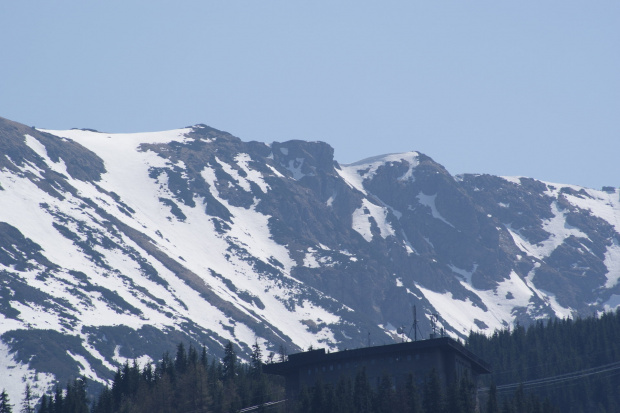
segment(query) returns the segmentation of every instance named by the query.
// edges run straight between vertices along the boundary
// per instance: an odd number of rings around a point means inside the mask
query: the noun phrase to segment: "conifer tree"
[[[205,369],[207,369],[209,365],[207,351],[205,346],[203,344],[201,354],[200,361],[202,365]]]
[[[89,413],[89,409],[86,391],[87,383],[87,379],[85,377],[72,380],[67,386],[65,401],[65,412],[70,413]]]
[[[57,382],[55,387],[55,391],[53,403],[54,404],[50,403],[51,405],[50,411],[51,410],[55,413],[59,413],[64,412],[64,398],[62,390],[62,389]]]
[[[394,411],[394,401],[393,384],[391,379],[389,375],[383,374],[380,380],[379,385],[377,391],[377,398],[376,411],[380,413],[388,413]]]
[[[279,349],[279,354],[280,362],[285,362],[287,359],[287,349],[285,345],[284,344],[280,344]]]
[[[199,356],[198,358],[198,353],[195,347],[190,343],[188,351],[187,360],[189,365],[195,366],[198,362]]]
[[[237,356],[234,350],[233,343],[229,340],[225,347],[225,354],[223,360],[223,369],[222,373],[224,380],[230,380],[235,377],[237,364]]]
[[[22,406],[21,413],[34,413],[34,396],[33,396],[31,388],[30,383],[27,383],[24,392],[24,397],[22,402]]]
[[[413,375],[409,374],[406,382],[404,390],[406,395],[407,413],[421,413],[421,408],[420,397],[418,389],[414,382]]]
[[[51,399],[46,395],[44,394],[40,400],[40,405],[38,411],[37,409],[37,413],[52,413],[51,408],[50,403]]]
[[[438,374],[434,368],[425,380],[423,392],[423,399],[422,403],[425,413],[438,412],[442,412],[443,406],[443,400],[444,400]]]
[[[449,385],[446,391],[446,411],[452,413],[465,413],[463,406],[459,397],[459,389],[457,381],[453,380]]]
[[[499,408],[497,400],[497,389],[495,384],[494,382],[490,385],[489,389],[489,393],[486,408],[486,413],[499,413]]]
[[[311,412],[322,412],[326,410],[326,401],[324,391],[324,387],[323,383],[318,381],[313,388],[311,400]]]
[[[262,374],[262,368],[263,364],[262,359],[262,352],[258,343],[256,340],[252,347],[251,366],[251,373],[253,378],[259,378]]]
[[[463,375],[460,380],[458,387],[458,394],[459,404],[461,408],[464,413],[473,413],[476,407],[475,396],[476,389],[475,389],[473,384],[468,375]]]
[[[354,410],[359,413],[363,413],[370,412],[371,408],[371,398],[370,400],[371,391],[366,374],[365,368],[363,368],[356,374],[353,394],[353,398]]]
[[[185,372],[188,363],[187,356],[183,343],[179,343],[177,347],[177,351],[175,361],[175,366],[177,373],[183,374]]]
[[[514,400],[513,404],[515,408],[515,413],[527,413],[526,410],[527,405],[523,384],[520,384],[515,392]]]
[[[0,413],[12,413],[12,409],[13,405],[10,402],[8,394],[4,388],[0,394]]]

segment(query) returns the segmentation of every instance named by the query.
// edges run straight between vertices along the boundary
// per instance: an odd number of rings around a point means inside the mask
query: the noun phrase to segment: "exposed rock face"
[[[40,390],[52,382],[52,374],[62,382],[80,373],[103,383],[124,360],[156,358],[180,341],[206,345],[211,354],[221,355],[226,340],[233,341],[242,355],[256,339],[273,352],[283,344],[291,351],[306,347],[352,348],[366,345],[369,337],[375,345],[401,339],[396,327],[412,325],[411,306],[416,305],[423,335],[430,333],[430,313],[439,314],[439,323],[450,335],[463,337],[472,329],[488,331],[545,317],[587,315],[620,305],[620,201],[617,190],[599,191],[529,179],[474,175],[452,176],[430,157],[416,152],[375,157],[350,165],[339,165],[333,157],[333,149],[323,142],[248,142],[204,125],[158,133],[115,135],[86,130],[40,131],[0,118],[0,306],[2,357],[19,365],[26,378],[40,371]]]

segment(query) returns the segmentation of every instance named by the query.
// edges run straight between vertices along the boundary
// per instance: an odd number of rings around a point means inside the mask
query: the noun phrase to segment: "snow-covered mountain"
[[[290,141],[281,143],[244,142],[225,132],[202,125],[158,133],[110,134],[88,130],[40,131],[0,117],[0,384],[17,400],[27,380],[41,393],[56,379],[63,383],[79,374],[103,384],[124,361],[155,359],[180,342],[206,345],[212,355],[221,355],[223,345],[230,339],[244,355],[255,340],[274,353],[283,346],[290,352],[311,346],[341,349],[401,340],[397,327],[412,325],[411,307],[415,304],[422,334],[429,334],[432,313],[438,314],[438,325],[454,336],[463,337],[472,329],[486,332],[543,318],[588,315],[620,306],[620,192],[612,187],[602,191],[523,178],[468,175],[454,177],[428,156],[416,152],[380,156],[348,165],[337,164],[331,147],[321,142]]]

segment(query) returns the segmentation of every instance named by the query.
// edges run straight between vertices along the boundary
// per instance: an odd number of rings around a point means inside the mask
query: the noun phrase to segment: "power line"
[[[515,390],[517,388],[522,385],[525,391],[554,385],[580,379],[594,375],[605,373],[613,373],[610,375],[620,374],[620,362],[615,362],[591,368],[583,369],[568,373],[531,380],[523,382],[501,385],[496,387],[497,393],[503,393]],[[489,387],[479,388],[479,392],[489,392]]]
[[[244,413],[252,411],[257,410],[260,408],[268,408],[277,405],[286,401],[288,399],[285,399],[281,400],[272,402],[268,402],[258,405],[247,407],[240,410],[239,409],[237,413]]]

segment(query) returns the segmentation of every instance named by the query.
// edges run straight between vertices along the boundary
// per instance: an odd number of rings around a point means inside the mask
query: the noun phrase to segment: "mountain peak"
[[[489,333],[517,322],[524,324],[543,318],[584,314],[616,308],[620,302],[620,202],[617,191],[596,191],[548,184],[532,179],[509,180],[488,175],[462,175],[457,181],[439,164],[419,152],[383,155],[339,166],[328,143],[291,140],[271,143],[248,142],[203,124],[164,132],[113,134],[84,130],[38,130],[0,118],[0,358],[15,364],[0,363],[0,375],[14,371],[32,378],[35,371],[52,374],[62,382],[82,374],[101,384],[110,381],[116,368],[129,359],[152,360],[182,341],[206,346],[211,355],[221,356],[225,342],[231,341],[241,357],[247,358],[255,341],[274,353],[282,346],[290,351],[308,347],[351,348],[367,345],[369,331],[374,342],[401,341],[396,326],[411,325],[410,306],[418,306],[418,324],[424,335],[431,331],[431,314],[440,314],[436,325],[455,337],[465,337],[471,329]]]

